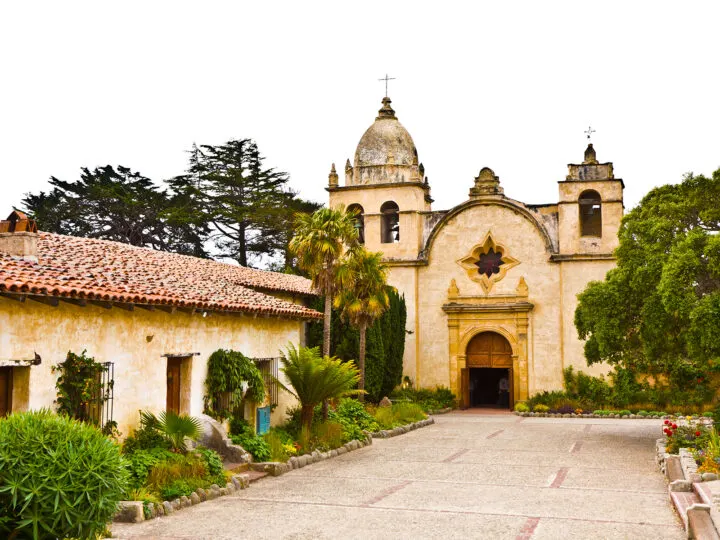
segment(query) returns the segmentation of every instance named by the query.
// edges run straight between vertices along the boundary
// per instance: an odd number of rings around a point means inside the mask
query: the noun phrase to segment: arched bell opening
[[[400,241],[399,207],[394,201],[388,201],[383,204],[380,209],[381,215],[381,243],[396,243]]]
[[[581,236],[602,237],[602,204],[600,195],[595,190],[587,190],[580,194],[579,201],[579,207]]]

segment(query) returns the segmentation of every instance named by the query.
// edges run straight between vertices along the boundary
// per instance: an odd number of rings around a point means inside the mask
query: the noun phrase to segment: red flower
[[[674,424],[672,424],[672,429],[676,429],[678,428],[677,424],[672,423]]]
[[[703,382],[703,378],[701,377],[700,376],[697,380],[698,383],[702,383]]]
[[[666,419],[664,422],[665,425],[669,425],[670,423],[670,421]]]
[[[702,434],[701,433],[700,431],[696,431],[695,434],[696,437],[698,437]]]

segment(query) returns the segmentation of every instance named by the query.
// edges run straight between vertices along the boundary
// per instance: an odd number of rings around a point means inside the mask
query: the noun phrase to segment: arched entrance
[[[466,347],[466,367],[463,371],[463,403],[470,407],[485,407],[510,408],[514,405],[513,386],[513,353],[511,345],[505,337],[495,332],[481,332],[473,337]]]

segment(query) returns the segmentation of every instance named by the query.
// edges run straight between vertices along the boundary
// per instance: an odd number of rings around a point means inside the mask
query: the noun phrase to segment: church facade
[[[484,167],[469,188],[468,199],[449,210],[433,210],[430,188],[412,138],[398,120],[387,96],[374,122],[361,137],[352,164],[347,160],[343,186],[333,164],[328,187],[330,207],[344,206],[357,212],[356,224],[361,239],[369,250],[381,251],[390,270],[389,282],[405,296],[408,310],[404,370],[417,387],[447,386],[457,395],[462,407],[497,405],[510,407],[539,391],[562,388],[562,370],[569,365],[593,373],[603,372],[603,366],[588,369],[573,321],[578,295],[591,280],[601,280],[615,264],[613,253],[623,212],[623,181],[614,177],[612,163],[599,163],[591,143],[581,164],[569,164],[567,177],[558,182],[558,201],[550,204],[530,205],[506,197],[495,172]],[[502,397],[503,379],[507,379],[509,394]]]

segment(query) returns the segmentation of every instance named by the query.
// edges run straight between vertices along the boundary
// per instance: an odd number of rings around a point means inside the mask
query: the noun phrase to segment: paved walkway
[[[136,525],[114,525],[115,538],[275,539],[318,539],[477,538],[525,540],[582,538],[595,539],[684,539],[682,527],[670,505],[665,483],[654,462],[654,441],[660,433],[659,420],[637,420],[522,418],[512,415],[455,413],[436,417],[436,424],[387,440],[375,440],[372,446],[277,477],[264,479],[237,494],[201,504],[173,515]]]

